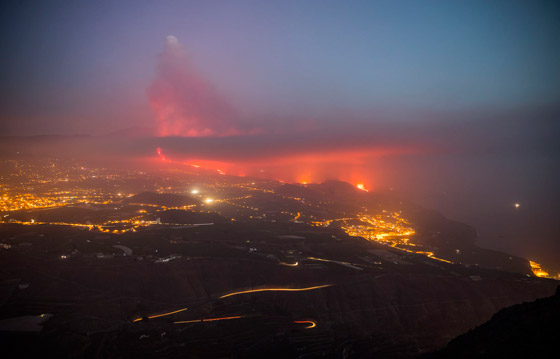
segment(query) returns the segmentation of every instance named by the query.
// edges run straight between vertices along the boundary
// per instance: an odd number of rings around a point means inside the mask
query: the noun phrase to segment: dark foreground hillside
[[[446,348],[434,353],[425,356],[426,359],[447,358],[506,358],[559,357],[558,338],[560,338],[560,285],[554,296],[512,306],[501,310],[493,316],[491,320],[451,341]]]
[[[335,228],[311,227],[303,223],[236,222],[208,225],[157,225],[124,234],[105,233],[55,225],[27,226],[16,224],[0,225],[0,235],[11,247],[0,252],[0,341],[4,357],[115,358],[416,358],[421,354],[441,348],[453,338],[485,322],[501,308],[554,294],[556,281],[491,269],[444,262],[418,254],[403,254],[395,248],[356,237],[346,236]]]

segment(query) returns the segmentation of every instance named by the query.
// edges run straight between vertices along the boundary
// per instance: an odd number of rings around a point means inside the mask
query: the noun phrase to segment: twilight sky
[[[478,227],[484,245],[527,256],[541,256],[551,263],[560,257],[558,214],[560,163],[560,3],[556,1],[326,1],[83,1],[4,0],[0,5],[0,136],[18,136],[51,134],[72,135],[142,134],[141,138],[101,137],[103,146],[94,140],[55,140],[60,153],[79,153],[77,143],[89,154],[151,157],[160,146],[170,158],[217,165],[235,174],[260,174],[291,181],[319,181],[329,178],[365,183],[368,188],[396,188],[414,200]],[[3,151],[14,151],[13,143],[4,139]],[[524,212],[511,210],[514,202],[521,202]]]
[[[0,69],[1,131],[7,134],[84,133],[101,134],[133,126],[153,126],[154,117],[148,104],[147,91],[157,73],[157,54],[161,53],[167,36],[173,35],[183,46],[193,73],[213,86],[243,120],[260,123],[259,127],[278,127],[285,120],[320,119],[332,114],[353,114],[374,122],[375,114],[382,113],[403,121],[422,121],[410,113],[432,111],[461,111],[484,108],[500,109],[557,104],[560,96],[560,7],[556,1],[157,1],[7,1],[0,5],[1,46]]]

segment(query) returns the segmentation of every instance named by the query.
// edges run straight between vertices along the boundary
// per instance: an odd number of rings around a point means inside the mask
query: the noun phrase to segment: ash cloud
[[[235,124],[237,117],[232,107],[213,85],[199,75],[193,65],[189,60],[187,52],[177,38],[173,36],[167,36],[163,51],[158,58],[156,76],[147,91],[149,103],[156,119],[159,136],[180,136],[189,137],[212,136],[225,136],[240,133]]]

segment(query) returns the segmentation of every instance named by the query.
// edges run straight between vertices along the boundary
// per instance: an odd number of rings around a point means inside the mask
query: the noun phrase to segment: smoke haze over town
[[[8,224],[10,212],[76,204],[65,195],[54,201],[51,193],[31,193],[36,202],[27,199],[26,187],[16,180],[15,172],[35,183],[50,183],[48,178],[40,181],[32,161],[62,161],[84,171],[77,188],[84,192],[88,178],[99,175],[92,168],[137,171],[148,192],[180,194],[177,183],[182,183],[186,196],[193,186],[204,181],[210,201],[246,208],[264,208],[263,203],[230,202],[223,198],[251,198],[253,185],[263,192],[308,201],[321,192],[320,206],[341,200],[333,181],[346,182],[368,195],[377,195],[412,204],[472,227],[475,246],[526,259],[551,272],[549,278],[560,272],[559,204],[560,152],[560,28],[558,3],[551,1],[457,1],[353,1],[159,1],[7,1],[0,5],[0,46],[5,54],[0,60],[0,159],[6,184],[3,206]],[[122,198],[109,191],[115,178],[108,175],[103,201],[91,200],[97,205],[122,204]],[[227,188],[220,200],[219,178],[250,183],[241,194]],[[306,214],[293,208],[290,223],[320,223],[317,213]],[[456,264],[460,260],[437,253],[437,246],[413,251]],[[70,223],[103,232],[113,224],[109,218],[96,228],[87,220]],[[348,236],[364,236],[346,217],[341,224]],[[31,218],[13,216],[11,224],[31,225]],[[176,210],[203,211],[203,201]],[[230,216],[228,210],[216,206],[216,215]],[[351,212],[358,220],[370,207]],[[123,225],[122,234],[138,229]],[[325,215],[323,224],[337,221]],[[162,176],[159,182],[146,175]],[[48,167],[36,170],[43,176]],[[184,171],[186,178],[173,177]]]

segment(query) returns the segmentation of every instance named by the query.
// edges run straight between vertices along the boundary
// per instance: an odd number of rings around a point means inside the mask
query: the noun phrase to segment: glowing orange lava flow
[[[305,321],[294,321],[294,323],[301,324],[310,324],[310,325],[305,327],[305,329],[308,329],[316,327],[316,322],[307,320],[308,321],[303,320]]]
[[[189,323],[204,322],[208,322],[225,320],[229,320],[236,319],[244,318],[247,316],[232,316],[230,317],[210,318],[205,318],[193,320],[183,321],[178,321],[173,323],[176,324],[184,324]]]
[[[233,165],[225,162],[215,161],[208,160],[194,159],[187,161],[176,160],[168,157],[164,154],[162,149],[158,147],[156,151],[158,157],[162,162],[166,162],[178,165],[182,165],[189,166],[196,168],[202,168],[202,169],[215,171],[221,175],[225,175],[226,173],[225,171],[217,167],[221,167],[229,169]],[[196,164],[192,162],[193,160]]]
[[[158,155],[161,159],[163,161],[168,161],[168,160],[164,154],[162,152],[161,148],[158,147],[156,150],[156,151]]]
[[[352,183],[365,192],[370,191],[374,187],[374,183],[380,183],[380,173],[391,173],[385,168],[378,164],[373,171],[370,158],[377,159],[385,153],[380,150],[352,150],[330,151],[318,153],[307,153],[289,154],[284,156],[278,155],[243,158],[222,158],[211,158],[206,155],[198,155],[194,153],[188,156],[175,153],[167,153],[165,148],[157,148],[155,158],[161,163],[190,166],[223,174],[238,176],[249,176],[301,184],[318,183],[328,179],[336,179]],[[398,155],[403,154],[395,149],[394,153],[389,150],[388,154]]]
[[[253,293],[257,292],[274,291],[287,291],[292,292],[305,291],[318,289],[332,286],[332,284],[326,284],[328,285],[323,285],[305,288],[267,288],[248,290],[235,292],[224,295],[218,298],[220,298],[220,299],[232,296],[243,294]]]
[[[363,183],[359,183],[355,186],[359,189],[363,191],[368,192],[368,190],[366,189],[364,184]]]
[[[156,315],[149,316],[146,318],[151,319],[166,316],[167,316],[181,312],[185,311],[189,308],[184,308],[174,311]],[[142,320],[144,318],[142,317],[139,318],[135,319],[134,318],[133,322],[137,322]]]

